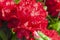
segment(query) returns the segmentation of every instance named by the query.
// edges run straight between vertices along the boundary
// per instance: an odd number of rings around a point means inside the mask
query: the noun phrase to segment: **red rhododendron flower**
[[[0,19],[2,19],[2,14],[3,10],[2,12],[4,5],[5,1],[3,0],[1,0],[0,3]]]
[[[43,10],[43,7],[41,3],[38,3],[38,4],[37,3],[34,3],[31,6],[30,3],[28,3],[29,1],[28,2],[25,2],[25,5],[24,2],[22,4],[19,5],[19,7],[18,7],[18,13],[17,13],[18,19],[20,19],[21,23],[24,23],[32,18],[33,19],[35,17],[37,18],[37,17],[40,17],[41,16],[41,17],[43,19],[43,18],[46,18],[47,14],[45,10]],[[26,4],[27,3],[27,4]],[[40,8],[40,9],[39,9]]]
[[[9,2],[9,0],[5,2],[5,6],[3,8],[3,13],[2,14],[3,20],[8,20],[13,17],[16,17],[17,9],[17,8],[13,1],[11,0]]]
[[[50,40],[60,40],[60,36],[58,34],[55,30],[51,30],[45,29],[46,30],[42,29],[40,30],[46,35],[52,39]]]
[[[14,28],[18,26],[16,25],[18,25],[20,21],[16,18],[11,18],[8,22],[7,26],[9,27],[7,28]]]
[[[17,37],[21,39],[22,39],[24,36],[26,40],[28,40],[29,39],[31,34],[29,30],[24,29],[21,29],[17,30]]]
[[[48,21],[46,18],[48,14],[47,13],[45,9],[44,11],[43,4],[40,2],[36,2],[36,0],[19,0],[19,3],[13,2],[16,0],[0,0],[0,20],[6,21],[7,23],[8,28],[12,29],[12,31],[16,33],[17,38],[19,38],[21,40],[25,39],[28,40],[35,40],[34,37],[35,36],[37,38],[42,38],[39,36],[35,35],[35,32],[40,31],[50,38],[52,39],[50,40],[60,40],[60,36],[58,34],[55,30],[49,30],[47,29]],[[60,6],[58,5],[60,5],[60,1],[58,0],[46,0],[46,6],[47,4],[49,15],[50,13],[53,17],[54,16],[58,15],[60,10]],[[0,26],[2,26],[2,22],[0,22]]]
[[[60,15],[59,14],[60,8],[60,0],[46,0],[46,4],[48,9],[49,14],[50,14],[55,17],[56,16]]]
[[[38,2],[37,3],[35,2],[31,4],[31,2],[27,0],[28,1],[22,2],[18,5],[18,10],[17,17],[20,21],[19,25],[17,27],[13,28],[15,30],[13,31],[17,33],[17,37],[21,39],[24,37],[28,40],[29,39],[31,34],[34,35],[33,32],[41,29],[46,29],[48,22],[46,19],[47,15],[47,13],[43,8],[43,7],[42,3]],[[22,3],[22,4],[21,5],[21,3]],[[31,38],[31,40],[32,40],[32,39]]]

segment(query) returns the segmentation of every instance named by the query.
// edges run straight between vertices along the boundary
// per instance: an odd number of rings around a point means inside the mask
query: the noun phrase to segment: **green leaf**
[[[60,29],[57,31],[60,36]]]
[[[41,38],[36,39],[35,37],[35,40],[43,40],[45,39]]]
[[[39,36],[41,37],[40,40],[47,40],[51,40],[51,39],[40,31],[38,31]],[[43,39],[41,39],[41,38],[42,38]]]
[[[44,0],[35,0],[41,2]]]
[[[14,0],[14,1],[17,5],[20,1],[21,0]]]
[[[0,30],[0,36],[2,40],[8,40],[8,39],[4,32]]]
[[[59,33],[60,33],[60,21],[59,21],[52,25],[54,27],[51,27]]]

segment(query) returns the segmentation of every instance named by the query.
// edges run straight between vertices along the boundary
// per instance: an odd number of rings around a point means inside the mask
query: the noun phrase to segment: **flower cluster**
[[[17,14],[18,18],[20,21],[19,25],[15,28],[14,32],[18,33],[17,34],[17,37],[22,39],[22,37],[26,37],[26,40],[29,40],[30,39],[30,35],[34,35],[33,32],[41,29],[45,29],[47,26],[48,22],[46,18],[47,16],[47,12],[43,9],[43,5],[39,2],[29,1],[27,0],[23,2],[22,0],[18,6],[18,13]],[[22,30],[23,30],[23,31],[22,32]]]
[[[60,6],[59,5],[60,5],[60,1],[59,0],[46,0],[46,5],[48,9],[48,12],[44,9],[44,4],[43,3],[35,0],[20,0],[18,1],[18,0],[0,0],[0,28],[1,28],[3,22],[2,21],[4,21],[5,22],[6,21],[7,22],[7,27],[8,27],[8,29],[11,29],[12,31],[16,33],[17,38],[19,38],[20,40],[35,40],[35,38],[39,39],[40,38],[40,40],[60,40],[60,37],[58,34],[55,30],[50,30],[48,29],[48,22],[49,22],[49,20],[47,20],[47,18],[46,18],[48,16],[48,13],[51,14],[52,16],[58,16],[60,10]],[[38,31],[41,31],[40,34],[42,34],[40,36],[38,35],[39,34]],[[42,35],[46,35],[46,36],[42,36]],[[60,28],[60,27],[59,27]],[[37,33],[36,33],[37,32]],[[41,32],[42,32],[42,33]]]
[[[60,0],[46,0],[46,5],[48,8],[48,10],[49,14],[50,14],[55,17],[58,16],[60,16],[59,14],[60,10]]]
[[[47,14],[47,13],[43,8],[43,4],[39,2],[37,2],[34,0],[19,0],[21,1],[17,4],[13,2],[15,1],[11,0],[2,0],[4,1],[0,1],[0,10],[1,18],[0,19],[8,22],[7,23],[8,28],[13,29],[14,33],[15,31],[17,35],[17,37],[22,39],[24,37],[28,40],[30,39],[30,35],[33,35],[33,32],[41,29],[41,28],[44,29],[45,29],[48,23],[47,18],[46,20]]]

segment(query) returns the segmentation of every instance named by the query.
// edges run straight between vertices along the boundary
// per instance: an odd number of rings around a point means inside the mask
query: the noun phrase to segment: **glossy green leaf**
[[[4,32],[0,30],[0,36],[2,40],[8,40],[8,39]]]
[[[40,31],[38,31],[39,36],[41,37],[40,40],[51,40],[51,39]]]
[[[14,1],[17,5],[20,1],[21,0],[14,0]]]

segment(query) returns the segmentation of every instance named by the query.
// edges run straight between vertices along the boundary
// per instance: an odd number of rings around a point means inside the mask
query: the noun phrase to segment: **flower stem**
[[[50,22],[55,23],[53,19],[48,15],[48,18],[52,21]]]

